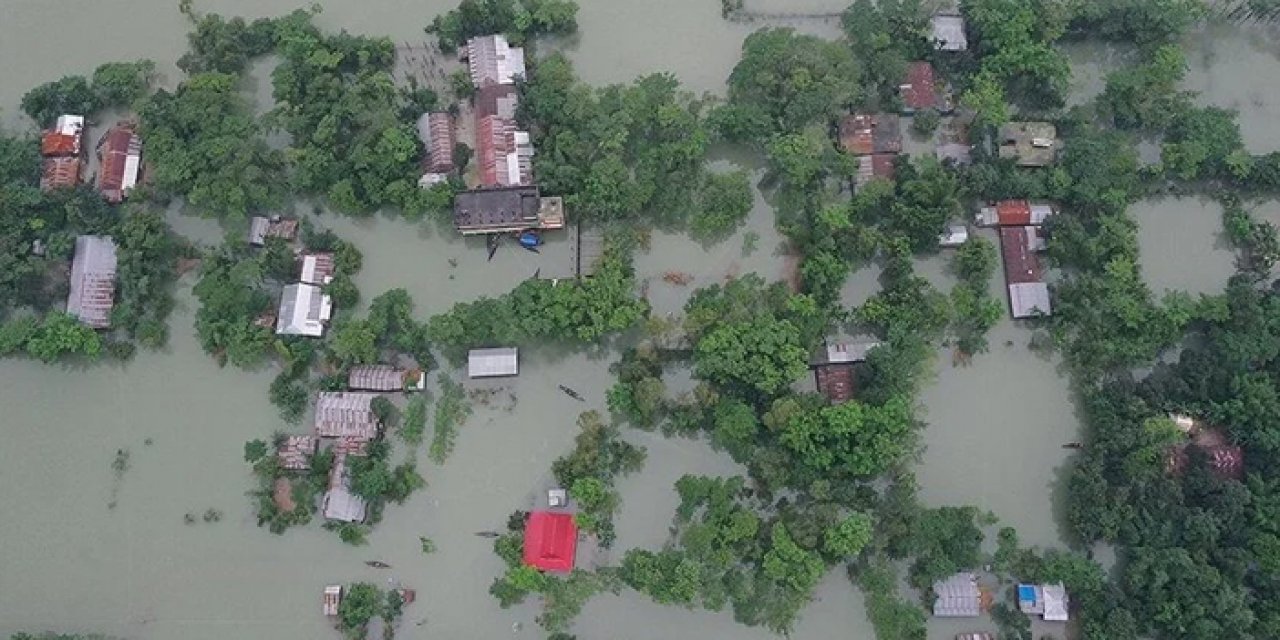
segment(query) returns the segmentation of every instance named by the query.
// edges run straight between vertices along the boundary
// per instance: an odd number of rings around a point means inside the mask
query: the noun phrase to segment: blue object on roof
[[[537,247],[542,243],[540,235],[533,231],[525,231],[520,235],[519,240],[522,247]]]
[[[1034,585],[1020,584],[1017,588],[1018,598],[1020,602],[1027,602],[1034,603],[1036,600],[1036,591]]]

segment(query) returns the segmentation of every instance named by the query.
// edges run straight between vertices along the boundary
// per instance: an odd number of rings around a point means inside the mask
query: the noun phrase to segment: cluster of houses
[[[976,574],[963,572],[935,582],[932,588],[934,593],[933,616],[945,618],[977,618],[989,610],[993,601],[992,592],[982,586]],[[1040,618],[1046,622],[1065,622],[1069,620],[1069,597],[1063,584],[1058,582],[1043,584],[1017,584],[1016,591],[1019,610],[1026,615]],[[991,638],[990,633],[972,632],[957,636],[957,640]]]
[[[977,221],[980,226],[997,227],[999,236],[1011,313],[1014,318],[1025,318],[1050,315],[1052,311],[1048,287],[1044,278],[1044,271],[1039,255],[1046,247],[1042,226],[1056,211],[1053,205],[1048,203],[1035,203],[1024,200],[1005,200],[982,208],[977,215]]]
[[[66,312],[87,326],[96,329],[109,329],[113,307],[117,267],[117,248],[111,236],[77,236],[71,268]],[[40,188],[46,192],[78,186],[81,182],[84,168],[86,122],[84,116],[67,114],[58,117],[52,128],[41,132],[40,149],[42,158]],[[140,179],[142,143],[131,124],[121,123],[109,129],[97,145],[99,164],[96,187],[105,200],[113,204],[120,204]],[[44,251],[43,244],[38,242],[32,248],[38,255]]]
[[[283,287],[277,311],[273,314],[266,314],[255,321],[259,326],[274,327],[275,334],[314,337],[322,337],[332,316],[332,300],[323,288],[332,281],[335,271],[335,259],[332,252],[299,252],[299,280]],[[279,238],[291,244],[296,241],[299,228],[299,220],[275,216],[270,218],[264,217],[255,217],[250,220],[248,243],[254,247],[264,247],[270,238]]]
[[[81,182],[85,167],[84,159],[85,149],[84,140],[86,124],[84,116],[67,114],[58,117],[52,129],[43,132],[41,138],[42,169],[40,183],[41,190],[47,191],[78,186]],[[96,146],[99,163],[96,188],[109,203],[118,204],[124,200],[128,192],[138,184],[142,171],[142,142],[131,123],[119,123],[108,130]]]

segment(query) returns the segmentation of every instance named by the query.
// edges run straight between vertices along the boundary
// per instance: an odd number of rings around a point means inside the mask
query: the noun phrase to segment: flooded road
[[[279,422],[265,395],[272,373],[220,369],[201,352],[192,331],[190,279],[183,282],[168,351],[142,354],[126,367],[61,368],[14,360],[0,361],[0,431],[6,437],[0,460],[7,486],[1,497],[0,635],[45,628],[161,640],[338,638],[320,614],[320,588],[331,582],[399,580],[418,590],[418,601],[407,608],[400,638],[543,638],[531,604],[502,611],[486,589],[503,566],[476,531],[499,528],[510,511],[527,507],[550,480],[549,463],[572,446],[577,411],[602,407],[613,354],[525,351],[520,378],[504,383],[517,402],[480,407],[460,430],[456,451],[442,467],[418,458],[429,486],[403,506],[391,506],[366,547],[350,548],[314,524],[277,537],[256,526],[245,491],[252,487],[241,444],[291,426]],[[1051,500],[1066,452],[1059,447],[1078,430],[1064,377],[1025,347],[1031,333],[1007,320],[991,333],[991,352],[958,369],[942,351],[922,398],[929,423],[919,475],[928,504],[972,503],[994,512],[1029,544],[1060,545]],[[26,89],[65,74],[88,73],[102,61],[154,58],[168,86],[180,77],[173,63],[185,49],[188,24],[172,0],[131,0],[129,10],[93,0],[7,0],[0,37],[0,116],[5,126],[29,128],[17,105]],[[751,25],[726,23],[713,0],[583,0],[578,38],[565,45],[584,79],[594,83],[624,82],[643,72],[671,71],[692,91],[720,93]],[[557,264],[556,238],[540,256],[505,247],[488,263],[481,245],[434,227],[384,219],[354,220],[325,215],[319,221],[356,243],[366,257],[356,281],[366,301],[389,288],[404,287],[414,296],[420,319],[477,296],[502,294],[538,269]],[[726,241],[704,247],[682,235],[656,232],[636,264],[657,314],[677,312],[692,289],[753,271],[773,281],[787,273],[769,208],[760,196],[746,224]],[[618,484],[623,498],[618,548],[661,545],[677,500],[671,484],[683,473],[734,474],[742,469],[701,443],[629,431],[627,437],[650,448],[646,468]],[[626,591],[592,600],[574,630],[582,639],[774,638],[764,630],[742,628],[727,615],[662,607]],[[1280,94],[1220,70],[1230,55],[1243,54],[1269,70],[1278,64],[1263,42],[1218,34],[1202,39],[1216,72],[1189,77],[1215,102],[1240,108],[1251,150],[1280,149],[1274,118]],[[1213,290],[1218,266],[1188,279],[1162,252],[1185,241],[1194,259],[1217,260],[1212,237],[1220,223],[1214,210],[1187,232],[1154,230],[1169,201],[1142,214],[1144,266],[1155,289]],[[327,1],[319,25],[420,43],[421,27],[453,0]],[[838,569],[828,574],[792,636],[799,640],[871,639],[861,597]],[[278,15],[301,5],[283,0],[197,1],[197,10],[249,17]],[[843,0],[751,0],[752,8],[825,11],[842,9]],[[877,288],[875,268],[851,276],[844,302],[858,303]],[[221,238],[216,224],[173,217],[180,232],[210,244]],[[951,285],[943,255],[924,261],[919,271],[944,290]],[[185,513],[223,512],[221,522],[184,524]],[[252,70],[259,106],[268,89],[263,65]],[[822,35],[835,35],[835,23],[816,21],[795,25]],[[572,386],[589,400],[581,405],[556,392],[557,383]],[[694,276],[684,288],[661,280],[669,270]],[[111,469],[118,450],[128,451],[128,468],[118,475]],[[433,538],[439,551],[422,555],[418,537]],[[376,557],[394,567],[380,572],[362,564]],[[932,639],[954,631],[934,624]],[[62,34],[104,34],[82,41]],[[757,178],[760,168],[736,159]],[[993,291],[1005,300],[998,276]]]

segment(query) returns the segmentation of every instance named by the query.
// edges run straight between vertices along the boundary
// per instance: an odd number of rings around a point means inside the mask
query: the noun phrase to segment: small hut
[[[291,242],[296,238],[299,226],[299,221],[295,219],[285,219],[279,216],[267,217],[256,216],[251,219],[248,240],[252,246],[264,246],[267,238],[272,237],[279,237]]]
[[[311,467],[311,459],[316,453],[319,441],[314,435],[290,435],[285,437],[278,448],[277,453],[281,468],[289,470],[305,470]]]
[[[422,390],[425,386],[425,373],[420,370],[407,370],[390,365],[381,364],[353,366],[350,370],[348,376],[348,388],[354,390],[388,392],[410,390]]]

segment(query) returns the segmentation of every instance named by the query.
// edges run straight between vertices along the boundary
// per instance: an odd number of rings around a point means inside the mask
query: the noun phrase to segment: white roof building
[[[936,597],[933,607],[934,617],[976,617],[981,615],[981,592],[978,586],[976,575],[969,573],[959,573],[948,578],[934,583],[933,587]]]
[[[468,377],[473,378],[512,376],[518,375],[518,349],[514,347],[504,348],[474,349],[468,353]]]
[[[1046,283],[1041,282],[1009,283],[1008,290],[1013,318],[1027,318],[1042,315],[1051,315],[1051,307],[1049,291]]]
[[[951,248],[958,247],[968,240],[969,235],[967,226],[963,225],[951,225],[939,238],[939,243],[942,248]]]
[[[335,461],[330,476],[329,488],[323,499],[323,514],[326,519],[347,522],[363,522],[367,515],[367,505],[366,501],[351,491],[351,476],[346,464],[346,456],[339,456]]]
[[[518,78],[524,77],[526,73],[523,48],[512,47],[503,34],[474,37],[467,42],[468,67],[473,85],[477,88],[498,84],[514,84]]]
[[[942,51],[965,51],[968,45],[965,33],[965,24],[964,19],[961,15],[954,13],[939,13],[932,16],[932,33],[936,48]]]
[[[58,134],[65,135],[78,135],[83,131],[85,124],[85,117],[81,115],[72,115],[68,114],[59,116],[56,120],[54,129]]]
[[[319,337],[323,335],[326,325],[332,314],[332,300],[318,285],[298,283],[284,286],[278,311],[276,333],[282,335],[300,335],[312,337]]]

